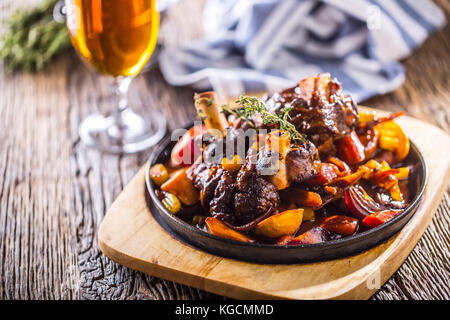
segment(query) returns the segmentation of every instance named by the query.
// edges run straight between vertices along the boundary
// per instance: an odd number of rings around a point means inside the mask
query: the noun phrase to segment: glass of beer
[[[155,144],[164,136],[166,128],[166,119],[158,112],[154,111],[144,115],[137,114],[129,106],[127,96],[128,89],[132,80],[147,62],[155,48],[159,26],[159,14],[155,6],[155,0],[65,0],[67,20],[67,25],[72,43],[84,60],[104,74],[114,77],[114,93],[116,100],[116,104],[108,114],[93,114],[84,119],[80,126],[79,131],[81,139],[85,144],[109,153],[133,153],[146,149]]]

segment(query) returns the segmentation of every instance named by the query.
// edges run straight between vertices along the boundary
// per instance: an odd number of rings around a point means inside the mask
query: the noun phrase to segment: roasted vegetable
[[[322,185],[328,183],[332,181],[336,178],[338,177],[339,169],[334,164],[322,162],[323,163],[320,163],[318,167],[318,171],[317,175],[306,181],[309,183],[315,185]]]
[[[281,197],[287,201],[295,204],[300,207],[318,207],[322,205],[322,198],[318,193],[301,189],[297,187],[292,187],[285,190],[281,193]]]
[[[352,185],[356,183],[357,181],[361,179],[365,172],[359,171],[356,172],[345,176],[339,177],[330,182],[325,185],[330,186],[338,187],[342,189],[346,189],[347,187]]]
[[[338,190],[339,191],[337,187],[329,186],[324,186],[323,188],[325,192],[327,192],[329,194],[334,195],[338,194]]]
[[[370,197],[361,186],[351,186],[345,193],[345,202],[347,206],[350,211],[356,218],[363,219],[367,216],[378,211],[382,210],[381,206]]]
[[[332,216],[324,219],[324,221],[319,225],[323,228],[331,232],[347,236],[354,234],[357,230],[359,225],[359,221],[354,218],[341,215]]]
[[[201,153],[201,145],[196,145],[196,140],[205,132],[206,128],[204,125],[198,125],[189,129],[180,139],[176,144],[172,150],[171,154],[170,167],[188,166],[194,163],[196,159]]]
[[[156,164],[151,167],[150,172],[150,177],[154,183],[158,186],[160,186],[169,179],[169,174],[165,166],[161,164]]]
[[[398,146],[398,140],[394,137],[387,135],[383,135],[379,140],[379,147],[382,149],[393,151],[397,151],[396,150]]]
[[[374,126],[380,133],[379,148],[395,152],[397,162],[401,161],[408,155],[410,147],[410,143],[400,126],[393,121],[387,121]]]
[[[258,223],[255,229],[255,233],[271,238],[275,238],[295,233],[300,226],[302,222],[303,216],[303,209],[292,209],[273,215]]]
[[[221,237],[243,242],[253,242],[253,240],[249,237],[241,233],[230,228],[222,222],[216,218],[212,217],[207,217],[209,218],[206,218],[205,222],[211,234]]]
[[[404,199],[403,195],[399,187],[398,180],[397,180],[395,184],[391,186],[389,190],[391,198],[395,201],[400,202],[402,202]]]
[[[377,147],[379,142],[379,137],[380,135],[378,130],[374,128],[364,130],[363,133],[359,134],[358,137],[360,141],[364,147],[364,152],[366,160],[367,159],[371,158],[375,153],[377,151]]]
[[[364,122],[360,122],[359,126],[358,127],[358,131],[367,130],[371,129],[378,125],[379,124],[393,120],[398,117],[404,115],[404,112],[402,112],[392,113],[386,116],[382,117],[377,117],[376,112],[373,115],[373,116],[372,120]]]
[[[319,226],[317,226],[310,229],[296,237],[291,239],[286,243],[289,245],[299,245],[314,244],[324,242],[330,239],[330,237],[328,231],[323,228]]]
[[[181,204],[178,198],[174,195],[170,193],[166,193],[164,198],[161,201],[164,206],[169,212],[173,214],[177,214],[180,210],[181,208]]]
[[[364,226],[371,228],[377,227],[378,226],[390,220],[402,212],[404,210],[382,210],[384,211],[379,211],[371,214],[364,218],[362,222]]]
[[[376,112],[374,111],[359,111],[359,117],[358,122],[361,123],[366,123],[374,120],[376,116]]]
[[[351,169],[348,165],[347,163],[336,157],[329,157],[327,161],[333,164],[339,169],[339,175],[341,176],[345,176],[351,174]]]
[[[232,160],[225,157],[222,160],[222,167],[226,170],[235,172],[233,171],[235,171],[239,170],[243,163],[243,161],[241,157],[239,155],[235,155]]]
[[[379,170],[382,166],[380,163],[372,159],[371,159],[364,164],[359,166],[357,172],[362,172],[364,173],[362,177],[364,179],[368,180],[372,178],[374,173],[375,172]]]
[[[365,149],[358,137],[355,131],[353,131],[343,138],[339,140],[338,147],[338,151],[339,155],[346,163],[351,164],[356,164],[362,162],[365,158]]]
[[[370,160],[364,165],[359,167],[358,171],[364,171],[364,179],[368,180],[382,188],[389,190],[391,196],[393,200],[398,201],[403,201],[403,196],[398,184],[398,177],[403,178],[408,176],[409,169],[406,167],[396,169],[392,169],[388,163],[384,160],[381,164],[374,160]]]
[[[276,164],[278,170],[276,174],[270,177],[270,180],[278,190],[286,189],[290,184],[287,173],[286,166],[286,155],[289,149],[290,145],[290,137],[289,132],[281,130],[276,130],[271,132],[267,135],[266,142],[264,148],[268,150],[272,153],[279,154],[279,158],[277,159]]]
[[[303,209],[303,221],[308,221],[315,220],[315,214],[313,209],[306,207],[304,208]]]
[[[386,170],[380,170],[374,173],[370,179],[373,183],[387,190],[388,190],[396,184],[398,183],[398,179],[394,176],[400,172],[398,169],[388,169]]]
[[[171,193],[177,196],[183,204],[188,205],[192,205],[199,201],[200,197],[199,190],[195,188],[191,180],[187,177],[186,172],[189,168],[183,168],[174,173],[171,178],[167,181],[161,186],[161,190]]]
[[[399,180],[403,180],[408,178],[409,174],[409,167],[401,167],[396,169],[399,171],[395,175],[395,177]]]

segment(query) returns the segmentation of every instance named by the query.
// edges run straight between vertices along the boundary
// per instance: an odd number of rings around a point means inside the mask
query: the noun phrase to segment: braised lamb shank
[[[356,105],[350,96],[343,96],[341,84],[335,79],[331,79],[329,74],[328,73],[313,77],[307,78],[299,82],[298,86],[262,98],[270,112],[282,112],[284,108],[288,106],[293,108],[290,112],[290,122],[294,124],[299,132],[306,134],[308,138],[315,144],[322,153],[331,154],[335,153],[333,142],[343,137],[348,134],[355,128],[358,118],[358,114]]]
[[[334,142],[350,133],[354,128],[358,119],[357,107],[350,97],[345,97],[342,92],[340,83],[335,80],[331,80],[329,73],[302,80],[296,87],[262,98],[271,113],[283,112],[284,107],[293,107],[289,113],[290,120],[299,132],[305,134],[307,139],[301,142],[289,140],[286,150],[275,155],[280,163],[279,170],[272,175],[261,175],[257,164],[265,155],[263,148],[255,153],[247,153],[243,164],[239,170],[235,171],[226,170],[219,164],[205,162],[203,158],[199,158],[187,172],[188,177],[200,191],[200,200],[203,207],[213,216],[233,226],[242,226],[255,220],[272,210],[277,211],[280,205],[280,196],[278,191],[287,187],[291,184],[299,184],[313,178],[316,174],[320,163],[319,154],[336,154]],[[233,128],[233,123],[229,122],[227,128],[218,128],[223,132],[238,137]],[[215,97],[212,93],[206,93],[208,98]],[[247,127],[239,123],[240,128]],[[218,143],[226,143],[224,139]]]

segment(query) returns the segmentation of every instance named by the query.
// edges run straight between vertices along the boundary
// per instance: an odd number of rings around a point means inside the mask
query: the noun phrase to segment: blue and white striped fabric
[[[404,81],[404,69],[398,61],[412,53],[432,32],[444,26],[446,22],[442,11],[430,0],[238,0],[208,0],[204,12],[205,38],[176,49],[163,51],[160,56],[160,67],[167,81],[173,85],[193,85],[197,90],[214,89],[221,98],[236,96],[244,92],[277,91],[293,85],[302,78],[324,72],[328,72],[342,82],[345,90],[357,101],[394,90]]]

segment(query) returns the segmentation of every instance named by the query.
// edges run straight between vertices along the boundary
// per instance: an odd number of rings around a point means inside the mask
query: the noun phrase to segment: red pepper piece
[[[194,163],[196,159],[201,153],[201,147],[195,147],[195,140],[200,136],[206,131],[206,126],[202,125],[198,125],[191,128],[181,137],[172,150],[171,155],[171,167],[188,166]]]
[[[390,220],[402,212],[404,210],[382,210],[384,211],[379,211],[369,215],[368,216],[364,218],[362,222],[364,226],[371,228],[377,227],[378,226]]]
[[[358,137],[355,131],[353,131],[343,138],[338,141],[338,152],[340,157],[347,163],[351,165],[356,164],[362,162],[365,158],[365,152],[364,147]]]
[[[351,174],[351,168],[348,166],[349,165],[340,159],[339,158],[330,156],[328,159],[328,161],[336,166],[337,166],[340,171],[339,175],[345,176]]]
[[[329,163],[327,163],[321,162],[318,168],[318,174],[312,178],[307,181],[308,183],[316,185],[322,185],[332,181],[333,180],[338,176],[339,170],[336,165]]]

